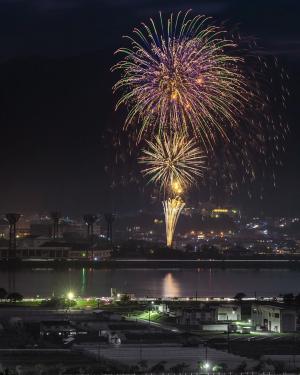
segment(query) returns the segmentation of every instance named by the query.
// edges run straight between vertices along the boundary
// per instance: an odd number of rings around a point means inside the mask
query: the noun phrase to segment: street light
[[[204,360],[200,363],[201,369],[205,371],[207,373],[208,373],[211,367],[211,365],[208,360],[208,344],[206,341],[205,346],[205,360]]]
[[[69,311],[71,308],[71,303],[74,299],[74,297],[75,297],[73,292],[71,291],[70,290],[67,294],[67,301],[68,299],[67,308]]]
[[[74,293],[71,291],[70,290],[67,294],[67,297],[70,301],[74,299]]]
[[[209,370],[210,369],[210,365],[209,362],[205,362],[203,365],[203,367],[205,370]]]
[[[205,361],[198,362],[200,366],[200,373],[204,374],[208,374],[211,368],[214,372],[214,368],[217,366],[212,367],[211,363],[207,362],[209,361],[203,360]]]

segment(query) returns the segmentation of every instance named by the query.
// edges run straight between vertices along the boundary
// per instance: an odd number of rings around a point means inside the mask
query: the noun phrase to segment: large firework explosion
[[[161,17],[160,27],[156,28],[154,21],[150,19],[150,25],[142,24],[142,29],[133,29],[136,39],[128,37],[131,43],[131,48],[121,48],[116,52],[124,55],[124,59],[114,66],[112,70],[121,70],[122,77],[114,87],[114,91],[122,89],[122,95],[118,102],[117,107],[124,104],[130,107],[125,126],[133,126],[137,123],[141,124],[138,139],[145,133],[178,131],[188,133],[200,138],[205,145],[212,144],[218,134],[227,139],[227,127],[238,127],[238,118],[242,115],[250,97],[253,95],[243,71],[243,58],[234,54],[237,45],[226,37],[225,32],[214,26],[208,25],[208,18],[203,16],[189,17],[189,11],[184,14],[180,12],[174,18],[172,14],[165,24]]]
[[[205,156],[193,140],[189,140],[187,137],[177,133],[176,133],[171,136],[161,135],[163,136],[156,136],[154,141],[147,141],[147,148],[143,149],[143,153],[139,160],[140,163],[147,166],[141,171],[145,176],[150,178],[150,181],[160,185],[164,190],[166,192],[177,190],[180,194],[180,190],[185,190],[188,186],[196,183],[197,178],[203,175]]]
[[[259,169],[264,174],[267,169],[273,171],[275,166],[280,163],[280,157],[287,132],[287,127],[279,112],[284,107],[287,93],[284,83],[286,75],[271,58],[262,57],[255,41],[227,33],[224,29],[211,25],[210,19],[204,16],[192,17],[189,11],[165,19],[161,16],[157,25],[151,18],[148,24],[143,23],[140,29],[134,29],[132,37],[127,37],[129,41],[129,48],[121,48],[117,52],[125,57],[111,69],[121,71],[121,78],[113,88],[122,94],[116,106],[126,105],[129,111],[126,119],[125,126],[138,143],[146,138],[152,140],[157,133],[170,135],[176,132],[182,133],[196,140],[207,154],[208,167],[221,167],[222,180],[221,185],[235,189],[243,183],[253,183]]]

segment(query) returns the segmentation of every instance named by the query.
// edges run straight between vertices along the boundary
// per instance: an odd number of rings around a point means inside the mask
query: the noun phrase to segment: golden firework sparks
[[[166,234],[167,244],[168,247],[171,247],[173,242],[173,238],[177,222],[181,212],[185,205],[185,204],[181,198],[177,196],[178,197],[172,198],[168,198],[167,200],[163,201],[163,205],[165,217]]]
[[[147,167],[141,171],[145,176],[150,177],[150,181],[159,184],[166,191],[172,192],[176,195],[180,195],[189,186],[196,183],[196,178],[202,176],[204,168],[205,156],[192,140],[187,139],[184,135],[176,133],[170,136],[164,135],[157,135],[153,141],[147,141],[148,148],[143,150],[142,156],[139,158],[139,162]]]

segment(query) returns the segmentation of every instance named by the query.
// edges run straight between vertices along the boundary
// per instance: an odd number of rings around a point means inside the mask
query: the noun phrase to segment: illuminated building
[[[28,246],[19,246],[16,250],[16,258],[24,260],[37,260],[41,259],[48,260],[84,260],[103,261],[108,259],[111,257],[112,251],[111,249],[103,249],[95,248],[91,251],[89,246],[78,245],[61,242],[48,241],[44,241],[44,243]],[[7,246],[5,247],[0,247],[0,259],[6,259],[9,255]]]
[[[251,317],[252,323],[255,328],[259,327],[261,329],[272,332],[276,332],[280,333],[287,332],[296,332],[296,323],[297,315],[295,311],[284,307],[275,305],[259,304],[254,304],[251,309]]]
[[[213,218],[218,218],[223,216],[227,216],[233,218],[239,218],[240,216],[240,211],[236,209],[232,208],[215,208],[211,210],[211,215],[209,215]]]

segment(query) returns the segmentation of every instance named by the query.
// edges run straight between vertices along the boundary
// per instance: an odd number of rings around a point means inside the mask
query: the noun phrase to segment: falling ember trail
[[[172,247],[173,239],[174,234],[177,222],[181,212],[185,205],[183,201],[180,197],[177,197],[173,198],[169,198],[166,200],[162,202],[164,210],[166,231],[167,245],[168,247]]]

